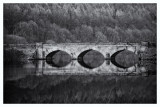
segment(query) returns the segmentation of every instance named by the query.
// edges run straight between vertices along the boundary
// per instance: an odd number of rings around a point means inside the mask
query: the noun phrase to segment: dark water
[[[156,64],[151,61],[145,61],[138,63],[136,69],[132,68],[128,68],[128,70],[114,66],[110,61],[105,60],[101,66],[94,69],[88,69],[82,66],[75,60],[70,62],[71,63],[64,67],[55,67],[50,65],[44,60],[42,61],[30,61],[27,63],[19,66],[17,65],[10,65],[4,66],[4,103],[156,103],[157,95],[156,86]]]
[[[139,60],[137,56],[130,52],[125,52],[123,51],[119,53],[113,58],[114,54],[110,59],[105,60],[103,54],[93,50],[89,50],[79,55],[77,60],[72,60],[70,55],[62,51],[57,51],[52,53],[47,56],[46,60],[29,60],[25,63],[21,64],[19,63],[4,63],[4,103],[157,103],[157,87],[156,64],[156,60]],[[3,58],[6,59],[6,57]]]

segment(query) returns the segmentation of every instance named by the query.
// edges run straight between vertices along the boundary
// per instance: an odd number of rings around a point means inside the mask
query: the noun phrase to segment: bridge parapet
[[[108,56],[112,56],[115,52],[122,50],[128,50],[134,52],[136,54],[138,54],[140,52],[144,52],[146,48],[146,47],[136,43],[136,44],[129,45],[127,44],[92,44],[94,43],[90,44],[86,44],[78,43],[79,44],[73,43],[66,44],[62,43],[64,44],[36,44],[37,58],[38,59],[45,59],[48,54],[54,51],[61,50],[67,52],[72,58],[73,59],[77,59],[78,55],[84,51],[91,49],[98,51],[103,54],[105,58],[108,58]]]
[[[100,44],[92,43],[62,43],[58,44],[54,43],[55,44],[49,44],[38,43],[34,44],[8,44],[10,45],[4,44],[4,48],[7,49],[15,48],[16,49],[22,51],[26,54],[28,54],[28,58],[30,59],[30,57],[31,59],[34,53],[34,55],[33,59],[46,59],[46,57],[49,53],[54,51],[59,50],[65,51],[72,56],[72,59],[77,59],[78,55],[84,51],[91,49],[98,51],[103,54],[103,55],[105,58],[109,58],[111,56],[116,52],[122,50],[128,50],[134,52],[136,54],[140,54],[138,53],[145,52],[147,47],[148,46],[146,46],[136,43],[129,44],[125,43],[113,44],[115,43],[104,43]]]

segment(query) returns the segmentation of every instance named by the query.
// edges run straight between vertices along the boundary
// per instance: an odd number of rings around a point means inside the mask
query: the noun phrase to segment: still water
[[[45,60],[38,60],[36,61],[29,61],[25,64],[19,65],[4,65],[4,103],[156,103],[156,72],[156,64],[152,61],[142,61],[128,68],[120,68],[114,65],[110,60],[106,60],[98,67],[92,69],[84,67],[80,64],[79,64],[77,60],[72,60],[70,63],[63,67],[57,67],[53,64],[49,63]]]

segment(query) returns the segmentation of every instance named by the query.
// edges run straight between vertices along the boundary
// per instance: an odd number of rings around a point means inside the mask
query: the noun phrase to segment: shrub
[[[15,35],[5,35],[4,40],[4,44],[26,44],[27,42],[25,38],[23,37],[22,37]]]
[[[26,59],[25,61],[25,54],[21,51],[14,49],[10,49],[8,50],[4,50],[4,64],[21,64],[25,63]]]

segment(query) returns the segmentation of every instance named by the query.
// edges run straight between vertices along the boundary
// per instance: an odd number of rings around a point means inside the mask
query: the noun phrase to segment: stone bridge
[[[40,73],[49,74],[57,74],[57,72],[61,74],[68,72],[69,73],[75,73],[75,72],[79,74],[87,73],[93,73],[100,74],[98,73],[111,74],[115,73],[116,75],[118,70],[118,73],[124,75],[122,74],[127,75],[131,73],[138,74],[141,72],[146,72],[147,70],[143,67],[138,67],[138,65],[137,64],[131,67],[127,68],[120,68],[113,64],[114,63],[109,63],[106,61],[112,61],[110,60],[105,60],[103,64],[100,66],[96,68],[92,69],[88,69],[82,66],[78,63],[78,60],[73,60],[76,59],[77,59],[79,55],[85,51],[93,49],[91,50],[94,50],[99,52],[106,58],[104,59],[108,59],[115,55],[116,53],[124,50],[128,50],[140,56],[141,58],[141,53],[145,53],[148,47],[147,45],[140,43],[142,44],[135,43],[131,44],[123,43],[115,44],[107,43],[103,44],[83,43],[71,43],[51,44],[47,44],[37,43],[35,44],[4,44],[4,50],[10,50],[15,49],[20,51],[24,53],[28,60],[29,59],[38,59],[37,61],[39,62],[35,67],[38,74]],[[71,57],[73,59],[67,66],[58,68],[50,65],[45,61],[46,58],[49,54],[54,52],[58,50],[61,50],[67,52]]]
[[[141,55],[140,53],[145,53],[148,47],[144,44],[132,43],[133,44],[121,43],[117,44],[107,43],[100,44],[90,43],[71,43],[49,44],[35,43],[37,44],[4,44],[4,48],[5,50],[14,49],[21,51],[27,56],[27,59],[46,59],[46,56],[53,52],[58,51],[56,50],[61,50],[67,52],[72,58],[73,59],[77,59],[80,54],[85,51],[92,49],[97,51],[101,53],[105,58],[105,59],[109,58],[114,54],[117,52],[124,50],[128,50],[136,54]]]
[[[37,43],[35,48],[36,52],[35,59],[46,59],[46,56],[49,54],[58,50],[61,50],[67,52],[72,58],[73,59],[77,59],[79,55],[83,52],[87,50],[91,50],[89,49],[95,50],[101,53],[105,58],[106,59],[111,57],[109,56],[111,56],[115,53],[119,51],[126,50],[128,50],[136,54],[140,53],[145,51],[146,48],[147,47],[137,43],[129,44],[124,43],[118,44],[99,44],[87,43],[89,44],[85,43],[70,43],[54,44],[43,44]]]

